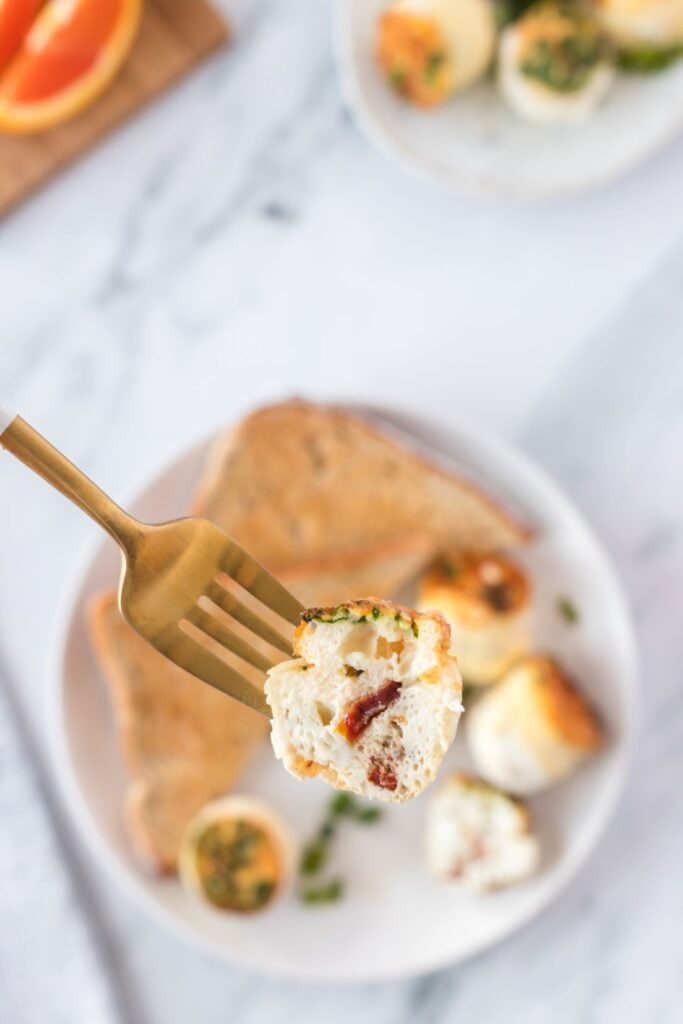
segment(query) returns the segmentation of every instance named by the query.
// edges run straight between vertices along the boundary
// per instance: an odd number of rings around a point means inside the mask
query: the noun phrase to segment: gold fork
[[[14,415],[0,404],[0,445],[34,471],[95,520],[118,544],[123,554],[118,603],[123,616],[136,631],[170,660],[223,692],[266,715],[271,715],[261,689],[265,671],[286,654],[291,657],[292,626],[298,623],[303,606],[253,558],[219,528],[207,520],[186,518],[155,525],[143,524],[126,513],[71,462],[19,416]]]

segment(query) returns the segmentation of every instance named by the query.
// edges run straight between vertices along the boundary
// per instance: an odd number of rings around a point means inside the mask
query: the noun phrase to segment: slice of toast
[[[273,571],[326,556],[416,535],[428,536],[436,547],[456,551],[486,552],[509,548],[527,541],[531,532],[478,486],[422,457],[369,423],[345,411],[294,400],[258,409],[215,443],[192,511],[213,520]]]
[[[131,778],[124,805],[124,821],[135,850],[147,863],[162,873],[175,871],[180,838],[187,823],[206,802],[230,789],[246,766],[249,757],[269,732],[268,719],[208,686],[166,659],[147,643],[121,618],[113,592],[94,597],[89,606],[89,620],[95,652],[109,686],[125,763]]]
[[[278,569],[278,577],[306,607],[337,604],[349,599],[350,595],[361,596],[378,593],[393,594],[418,575],[434,557],[434,544],[426,537],[417,535],[407,537],[320,557],[314,560],[284,567]]]

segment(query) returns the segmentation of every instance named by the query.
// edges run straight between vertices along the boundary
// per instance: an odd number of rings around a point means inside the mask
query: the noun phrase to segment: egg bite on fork
[[[294,660],[279,663],[269,671],[264,690],[273,715],[271,737],[275,753],[290,773],[301,778],[319,776],[338,788],[383,800],[404,801],[415,796],[432,780],[455,734],[461,712],[461,680],[456,660],[450,653],[450,629],[440,613],[419,613],[388,601],[368,598],[325,609],[312,608],[304,612],[293,642]]]

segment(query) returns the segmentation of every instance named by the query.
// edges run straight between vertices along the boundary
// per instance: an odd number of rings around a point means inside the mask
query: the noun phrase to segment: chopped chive
[[[324,904],[338,901],[343,896],[343,883],[341,879],[334,879],[320,886],[312,887],[303,890],[301,894],[301,898],[304,903],[313,904]]]
[[[361,823],[366,824],[370,824],[376,822],[381,816],[381,811],[378,807],[372,806],[367,806],[359,809],[356,813],[356,820]]]
[[[256,882],[253,887],[253,896],[255,901],[258,906],[262,905],[269,898],[273,891],[274,883],[264,879]]]
[[[679,44],[670,48],[644,47],[631,50],[620,50],[617,55],[617,65],[621,70],[648,73],[661,71],[678,59],[683,58],[683,45]]]
[[[316,840],[306,846],[303,851],[300,864],[300,871],[302,875],[311,875],[319,873],[327,862],[328,853],[328,849],[326,841]]]
[[[332,821],[326,820],[321,827],[319,835],[320,840],[328,842],[334,837],[335,831],[335,825]]]
[[[346,818],[364,825],[369,825],[380,819],[382,812],[377,806],[359,804],[352,794],[342,791],[335,794],[329,802],[326,816],[319,829],[317,837],[305,846],[299,864],[299,873],[302,877],[318,875],[328,864],[332,842],[339,827],[339,819]],[[323,904],[335,902],[340,899],[343,893],[344,884],[342,879],[336,878],[329,881],[299,889],[299,897],[302,902],[312,904]]]
[[[354,809],[354,800],[352,795],[347,792],[339,792],[330,800],[329,811],[333,816],[341,816],[349,814]]]
[[[570,624],[575,624],[579,622],[580,617],[578,609],[571,599],[565,596],[557,598],[557,609],[560,615]]]

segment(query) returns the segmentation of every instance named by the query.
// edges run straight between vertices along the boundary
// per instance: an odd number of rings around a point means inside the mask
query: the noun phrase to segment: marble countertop
[[[609,188],[561,203],[528,207],[439,191],[412,180],[371,151],[344,109],[333,67],[329,0],[224,0],[237,24],[237,43],[0,225],[0,397],[33,421],[116,495],[147,468],[260,400],[296,394],[368,401],[446,419],[454,408],[515,440],[559,479],[597,527],[625,582],[639,633],[643,668],[642,727],[637,756],[619,812],[589,863],[563,897],[517,935],[465,965],[411,982],[328,989],[260,980],[195,953],[124,903],[82,853],[83,885],[91,892],[114,979],[130,1019],[140,1024],[231,1023],[345,1024],[350,1019],[381,1024],[500,1021],[510,1024],[634,1024],[679,1021],[683,739],[680,620],[683,606],[683,207],[683,135],[655,159]],[[11,682],[41,742],[47,645],[66,579],[94,527],[15,463],[2,462],[0,517],[0,651]]]

